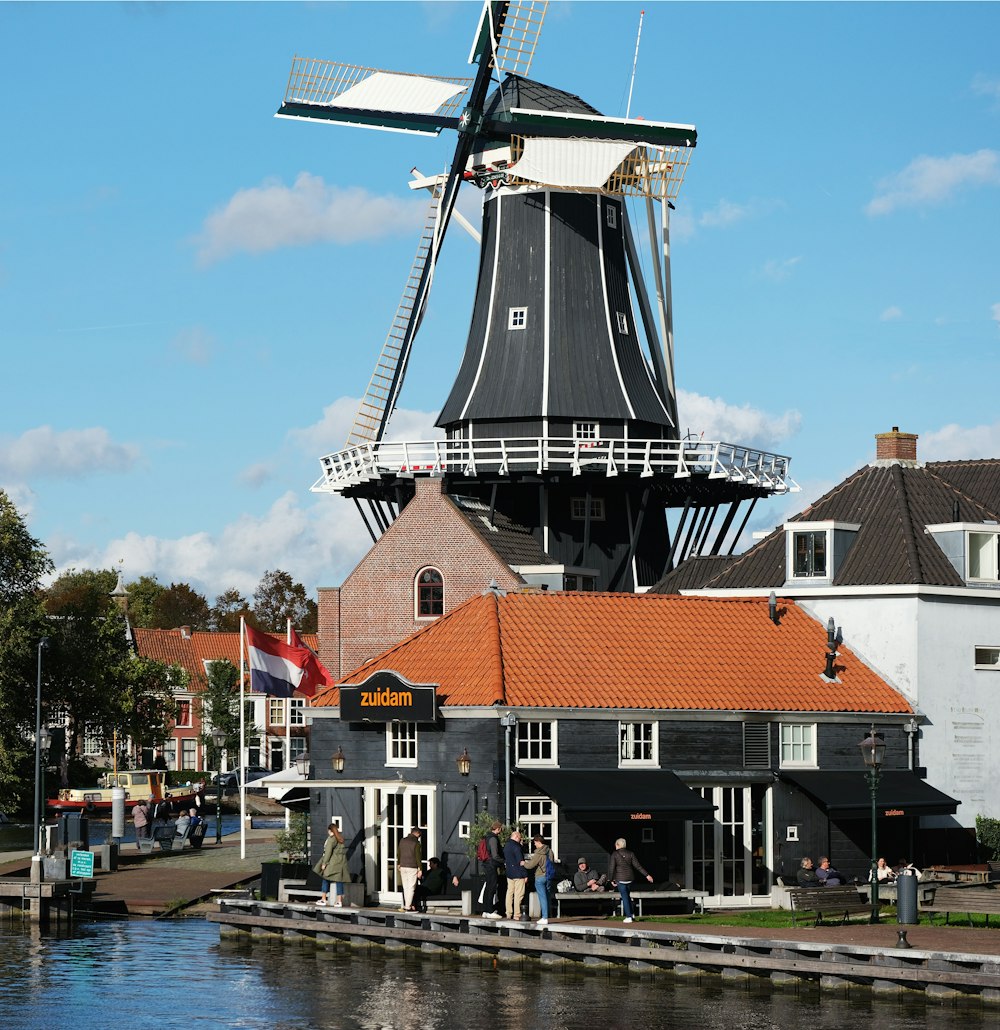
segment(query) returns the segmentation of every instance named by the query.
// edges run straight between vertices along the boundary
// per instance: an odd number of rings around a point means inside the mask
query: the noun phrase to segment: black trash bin
[[[896,880],[897,898],[897,923],[913,925],[918,924],[917,885],[918,877],[913,872],[905,871],[900,873]]]

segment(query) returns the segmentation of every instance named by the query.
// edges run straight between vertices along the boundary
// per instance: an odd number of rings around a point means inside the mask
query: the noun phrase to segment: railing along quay
[[[312,905],[222,899],[217,913],[208,913],[208,920],[219,924],[222,936],[304,942],[322,946],[378,946],[388,949],[418,949],[425,953],[449,953],[465,959],[514,963],[532,958],[546,965],[565,964],[624,969],[638,973],[670,972],[675,975],[720,975],[725,983],[767,979],[774,987],[793,989],[807,983],[831,990],[867,989],[875,996],[895,998],[909,991],[938,1002],[970,997],[990,1006],[1000,1005],[1000,956],[938,950],[874,947],[866,945],[655,930],[644,925],[553,923],[544,928],[530,922],[485,919],[430,913],[398,913],[380,909],[320,909]]]

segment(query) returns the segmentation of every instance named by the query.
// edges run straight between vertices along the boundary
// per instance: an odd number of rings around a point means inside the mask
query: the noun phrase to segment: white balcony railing
[[[627,472],[644,478],[667,475],[682,479],[694,475],[751,485],[776,494],[799,491],[799,486],[788,476],[789,457],[729,443],[704,441],[624,440],[619,439],[583,441],[563,438],[510,438],[492,439],[365,443],[320,458],[323,474],[311,489],[317,492],[340,492],[387,475],[508,475],[517,473],[568,472],[574,475],[602,470],[608,478]]]

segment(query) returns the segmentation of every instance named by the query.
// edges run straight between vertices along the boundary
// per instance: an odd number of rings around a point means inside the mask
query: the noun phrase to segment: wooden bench
[[[850,914],[871,914],[871,906],[853,885],[826,887],[797,887],[787,889],[791,906],[793,925],[796,925],[796,913],[809,912],[815,913],[814,925],[819,926],[825,913],[829,917],[839,917],[842,924],[846,923]]]
[[[965,913],[970,927],[972,923],[971,914],[985,914],[987,927],[990,914],[1000,914],[1000,891],[994,887],[980,886],[944,886],[936,888],[932,901],[928,904],[919,907],[919,912],[926,912],[933,923],[933,914],[943,912],[946,917],[946,925],[950,920],[950,913],[955,912]]]
[[[631,897],[634,903],[636,914],[641,917],[643,913],[643,902],[683,902],[686,910],[703,911],[703,899],[707,895],[706,891],[682,889],[669,891],[651,890],[641,890],[631,891]],[[617,889],[605,892],[576,892],[554,893],[554,898],[557,918],[561,917],[561,906],[566,903],[572,907],[585,903],[597,904],[599,910],[606,907],[612,913],[621,908],[621,897]]]

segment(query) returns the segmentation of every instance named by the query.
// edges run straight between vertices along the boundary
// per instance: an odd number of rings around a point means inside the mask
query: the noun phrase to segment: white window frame
[[[518,721],[515,746],[516,764],[522,767],[558,767],[558,721],[553,719],[524,719]],[[550,751],[548,757],[544,754],[546,750]]]
[[[782,722],[779,727],[779,751],[781,768],[818,768],[816,723]]]
[[[181,737],[181,763],[180,768],[187,770],[193,770],[197,769],[198,758],[197,739],[192,737]]]
[[[570,497],[570,518],[576,521],[584,521],[587,516],[587,497]],[[590,521],[605,521],[604,497],[590,497]]]
[[[285,726],[285,699],[278,697],[268,697],[267,725],[271,726]]]
[[[509,308],[508,325],[508,330],[522,330],[526,328],[528,307],[513,307]]]
[[[289,741],[289,752],[290,764],[294,767],[296,757],[302,754],[306,753],[306,747],[307,741],[304,736],[290,736]]]
[[[103,754],[103,735],[100,727],[95,724],[87,723],[84,729],[82,744],[82,751],[84,756],[95,756]]]
[[[998,565],[998,535],[996,531],[982,530],[967,530],[966,539],[966,580],[971,583],[996,583],[1000,578],[1000,565]],[[977,547],[977,567],[978,576],[973,574],[974,563],[973,558],[973,538],[981,538],[981,546]],[[982,575],[982,568],[984,564],[989,566],[991,575]]]
[[[606,212],[606,227],[612,229],[617,229],[617,208],[612,204],[607,204],[605,208]]]
[[[616,321],[619,334],[627,335],[629,331],[628,326],[628,320],[625,313],[616,311]]]
[[[178,718],[175,724],[179,728],[193,728],[193,699],[190,697],[177,698],[178,710]],[[182,711],[186,710],[186,721],[182,721]]]
[[[650,719],[620,720],[618,726],[618,745],[619,767],[659,767],[658,751],[658,721]],[[637,748],[650,753],[648,757],[633,757]],[[636,728],[642,728],[641,739],[637,739]],[[633,756],[626,756],[626,750],[630,750]]]
[[[290,710],[290,723],[292,726],[305,725],[305,719],[304,715],[306,702],[304,698],[300,697],[293,697],[288,699]]]
[[[600,440],[600,423],[596,421],[575,421],[573,424],[573,437],[575,441],[586,442],[596,442]]]
[[[1000,645],[976,645],[974,649],[974,668],[977,670],[1000,671]]]
[[[414,722],[394,720],[386,724],[386,767],[397,768],[415,768],[418,764],[418,724]]]
[[[559,855],[558,840],[558,805],[551,799],[544,796],[515,796],[515,820],[526,827],[526,831],[524,840],[528,855],[533,850],[532,839],[535,833],[540,833],[549,845],[554,855]]]

